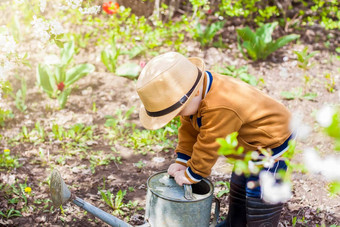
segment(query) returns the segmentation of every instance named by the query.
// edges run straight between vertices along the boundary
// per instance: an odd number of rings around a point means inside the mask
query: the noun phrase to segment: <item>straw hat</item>
[[[143,69],[138,79],[136,87],[139,96],[143,104],[140,109],[140,120],[143,126],[148,129],[157,129],[162,127],[172,120],[190,101],[192,97],[194,97],[203,81],[205,69],[204,61],[200,58],[187,58],[180,54],[175,52],[169,52],[158,56],[150,60]]]

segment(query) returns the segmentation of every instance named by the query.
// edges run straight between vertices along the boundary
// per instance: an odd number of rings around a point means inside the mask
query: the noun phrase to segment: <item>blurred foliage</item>
[[[246,19],[250,22],[253,21],[258,24],[269,21],[273,19],[284,19],[285,23],[289,22],[294,18],[300,18],[300,25],[313,25],[317,23],[326,28],[327,29],[340,29],[340,13],[339,9],[340,3],[338,0],[295,0],[282,2],[278,1],[245,0],[239,0],[235,1],[229,0],[221,0],[219,6],[219,14],[228,17],[242,17]]]
[[[272,40],[272,34],[275,28],[278,24],[278,22],[271,23],[265,24],[258,28],[253,32],[248,26],[244,28],[237,29],[238,41],[238,47],[245,58],[246,56],[243,50],[244,49],[246,50],[248,55],[255,61],[260,59],[265,60],[269,55],[290,42],[299,38],[301,36],[294,34],[287,35],[281,37],[276,40]],[[242,45],[240,39],[242,39]]]

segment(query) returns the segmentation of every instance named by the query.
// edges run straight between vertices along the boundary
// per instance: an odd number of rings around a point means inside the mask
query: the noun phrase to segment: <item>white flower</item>
[[[79,8],[79,11],[83,14],[98,14],[100,10],[101,7],[99,6],[91,6],[93,7],[83,8]]]
[[[40,0],[40,11],[43,13],[45,11],[46,7],[46,0]]]
[[[0,50],[6,54],[16,53],[15,52],[16,48],[16,43],[13,37],[14,36],[9,35],[8,31],[1,33],[0,36]]]
[[[81,5],[83,0],[66,0],[66,2],[68,6],[69,7],[73,9],[79,8]]]
[[[329,127],[331,125],[333,116],[335,112],[333,108],[329,106],[324,106],[317,112],[316,119],[319,124],[323,127]]]
[[[284,183],[276,183],[275,178],[271,173],[264,171],[262,171],[259,176],[260,180],[261,190],[261,195],[263,200],[268,203],[275,204],[279,203],[283,203],[287,201],[291,198],[292,195],[291,190],[291,185],[292,184],[283,182]]]
[[[49,22],[50,28],[50,32],[55,35],[59,35],[64,33],[64,30],[62,26],[58,21],[54,20],[53,20]]]
[[[311,127],[303,123],[303,118],[301,113],[297,112],[295,113],[293,113],[292,118],[290,122],[290,129],[291,131],[297,138],[302,140],[306,139],[311,132],[312,131]]]
[[[35,14],[33,17],[33,21],[31,23],[33,27],[33,33],[36,38],[40,39],[43,43],[47,42],[50,38],[50,34],[57,35],[63,34],[64,32],[64,30],[62,26],[58,21],[54,20],[49,21],[45,21],[41,18],[37,18]]]
[[[259,168],[257,167],[253,161],[249,161],[248,163],[248,167],[251,173],[256,174],[259,172]]]
[[[35,14],[33,17],[33,21],[31,23],[33,27],[33,33],[35,37],[40,39],[42,42],[46,42],[49,40],[50,36],[50,35],[48,32],[50,26],[48,22],[46,22],[41,18],[37,18]]]
[[[324,159],[322,159],[316,151],[312,148],[308,148],[304,150],[304,162],[306,166],[309,170],[310,171],[314,173],[320,173],[328,179],[328,180],[333,181],[333,180],[340,181],[340,156],[336,156],[332,155],[329,156]]]
[[[275,160],[273,158],[269,157],[270,158],[265,158],[264,161],[263,166],[266,168],[272,168],[275,162]]]

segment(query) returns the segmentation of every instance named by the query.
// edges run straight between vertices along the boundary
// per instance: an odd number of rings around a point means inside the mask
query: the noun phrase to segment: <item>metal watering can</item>
[[[166,171],[163,171],[150,176],[147,181],[147,190],[146,205],[145,222],[141,227],[201,227],[216,226],[219,216],[220,206],[219,201],[213,195],[214,186],[209,180],[204,179],[199,183],[182,187],[177,184],[173,178],[168,175]],[[71,200],[75,204],[92,214],[111,226],[118,227],[132,227],[129,224],[110,214],[109,214],[72,194],[63,180],[60,174],[56,169],[52,171],[50,185],[50,191],[53,203],[56,208]],[[212,223],[210,224],[211,209],[213,201],[215,204],[215,211]]]

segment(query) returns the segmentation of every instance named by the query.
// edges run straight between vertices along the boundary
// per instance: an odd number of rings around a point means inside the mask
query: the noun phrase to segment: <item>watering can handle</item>
[[[188,200],[192,200],[195,199],[192,193],[192,186],[190,185],[184,184],[184,198]]]
[[[214,217],[210,226],[208,227],[215,227],[217,224],[219,220],[220,207],[220,203],[219,199],[217,199],[214,195],[213,201],[214,199],[215,204],[215,208]]]
[[[183,185],[184,187],[184,198],[188,200],[192,200],[196,198],[193,195],[192,190],[192,186],[190,185],[185,184]],[[170,175],[169,174],[169,178],[174,179],[174,177]]]

